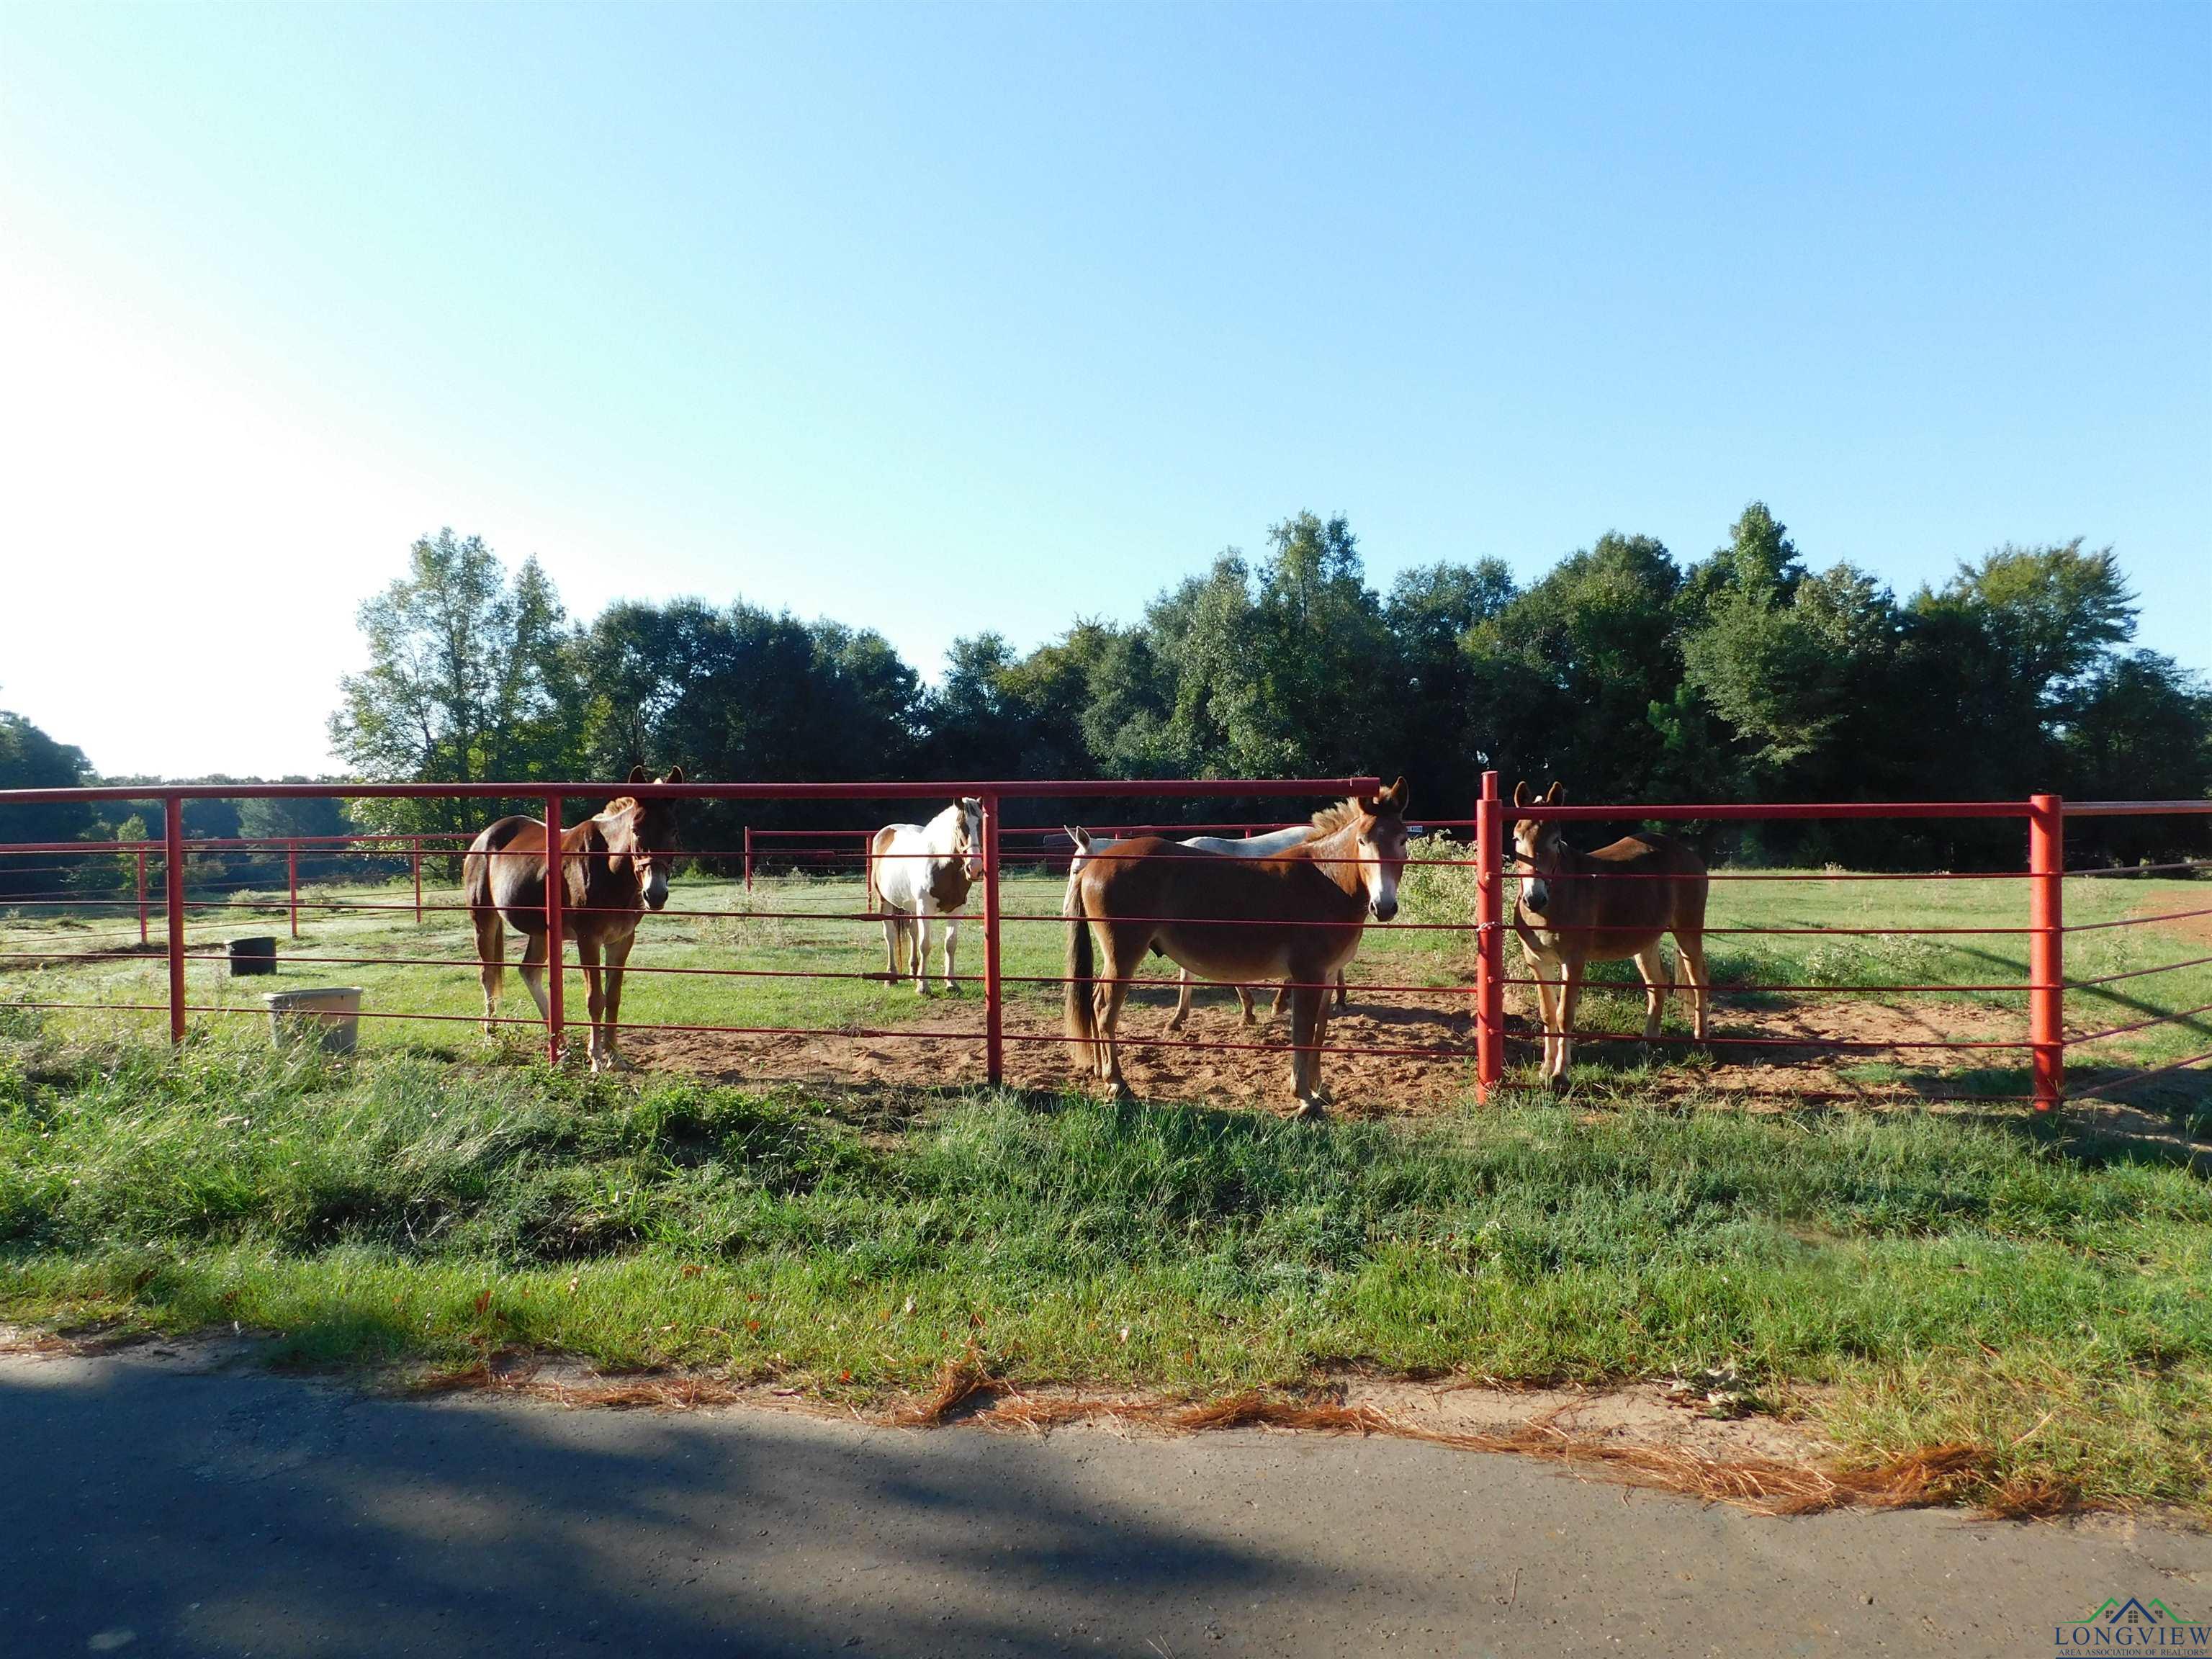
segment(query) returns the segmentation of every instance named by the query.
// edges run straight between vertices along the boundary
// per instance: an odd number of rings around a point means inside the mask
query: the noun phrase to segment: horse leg
[[[1348,999],[1345,969],[1340,968],[1336,975],[1334,1006],[1340,1010],[1346,1006]]]
[[[1192,1004],[1194,991],[1193,976],[1189,969],[1183,968],[1181,971],[1176,1006],[1164,1029],[1169,1034],[1176,1031],[1184,1024]]]
[[[1559,991],[1559,1027],[1557,1067],[1551,1079],[1553,1089],[1564,1090],[1567,1085],[1577,1006],[1583,983],[1584,964],[1578,959],[1571,959],[1564,963],[1563,980]]]
[[[1315,1020],[1312,1037],[1313,1051],[1309,1056],[1310,1098],[1317,1108],[1328,1103],[1330,1097],[1322,1080],[1322,1056],[1331,1018],[1330,993],[1324,988],[1316,993]]]
[[[526,934],[525,956],[519,966],[520,975],[538,1007],[541,1019],[550,1028],[550,1007],[544,984],[547,951],[547,936],[541,933]]]
[[[1709,1027],[1710,981],[1707,970],[1701,930],[1676,931],[1678,977],[1684,982],[1686,999],[1692,1004],[1694,1040],[1702,1044],[1708,1040]]]
[[[1552,1072],[1558,1026],[1551,970],[1555,964],[1552,959],[1540,957],[1524,949],[1522,955],[1534,984],[1540,1014],[1541,1072],[1547,1079]]]
[[[1665,1000],[1671,985],[1662,944],[1656,942],[1633,957],[1646,991],[1646,1018],[1644,1034],[1644,1043],[1652,1043],[1661,1034]]]
[[[480,979],[484,1000],[483,1033],[488,1039],[495,1036],[497,1006],[504,976],[505,961],[504,926],[497,908],[487,908],[475,911],[471,917],[480,962]]]
[[[617,1042],[623,985],[627,959],[635,942],[634,932],[609,940],[605,946],[606,984],[603,1054],[608,1070],[635,1070],[632,1063],[617,1050]]]
[[[576,942],[577,955],[586,988],[589,1030],[587,1050],[591,1072],[596,1074],[601,1070],[604,1060],[603,1024],[605,1011],[604,990],[600,969],[600,948],[597,942],[580,937]]]
[[[944,952],[944,970],[943,985],[945,991],[950,994],[956,991],[955,958],[957,947],[958,917],[954,914],[947,916],[945,922]]]
[[[910,939],[912,949],[911,966],[914,988],[918,995],[927,995],[927,960],[929,945],[929,912],[918,908],[912,920]]]
[[[901,975],[900,949],[902,926],[897,915],[886,908],[883,919],[886,952],[886,980],[894,983]]]
[[[1121,935],[1109,924],[1104,950],[1101,953],[1110,973],[1110,980],[1097,987],[1097,1026],[1103,1058],[1103,1077],[1111,1093],[1121,1097],[1133,1094],[1120,1066],[1116,1032],[1130,980],[1143,965],[1150,939]]]
[[[1291,981],[1286,980],[1278,989],[1271,1006],[1271,1018],[1282,1016],[1291,1000]]]
[[[1296,984],[1291,1000],[1291,1067],[1295,1115],[1301,1116],[1319,1116],[1324,1109],[1317,1089],[1318,1054],[1311,1051],[1320,1029],[1325,992],[1301,981]]]

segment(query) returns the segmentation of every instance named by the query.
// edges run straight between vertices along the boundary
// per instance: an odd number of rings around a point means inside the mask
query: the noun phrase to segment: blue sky
[[[0,8],[0,549],[20,601],[0,611],[0,697],[112,770],[319,770],[336,677],[357,659],[353,607],[397,572],[410,539],[445,523],[544,562],[580,616],[618,596],[736,598],[878,628],[928,673],[954,635],[993,628],[1030,646],[1084,614],[1115,617],[1299,508],[1348,514],[1378,583],[1408,564],[1498,555],[1528,577],[1610,528],[1656,534],[1685,559],[1711,550],[1747,499],[1766,499],[1815,564],[1849,557],[1905,591],[2005,540],[2112,544],[2144,595],[2142,641],[2207,669],[2212,656],[2212,7],[1139,8],[42,9]]]

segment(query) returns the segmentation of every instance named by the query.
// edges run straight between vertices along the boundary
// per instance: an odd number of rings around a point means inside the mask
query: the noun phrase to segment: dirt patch
[[[1638,1090],[1725,1096],[1756,1107],[1783,1110],[1813,1095],[1840,1094],[1876,1103],[1912,1104],[1940,1092],[1944,1073],[2023,1064],[2019,1049],[1888,1048],[1892,1044],[2021,1042],[2024,1021],[2020,1013],[1962,1003],[1895,1003],[1855,996],[1769,1008],[1715,1007],[1714,1037],[1753,1040],[1696,1051],[1680,1042],[1662,1042],[1656,1054],[1681,1060],[1638,1080]],[[781,1080],[922,1089],[981,1082],[985,1011],[975,997],[940,997],[917,1009],[911,1030],[872,1028],[830,1036],[641,1031],[625,1039],[635,1058],[652,1066],[750,1085]],[[1355,985],[1351,1003],[1330,1024],[1324,1075],[1338,1111],[1352,1117],[1437,1112],[1464,1103],[1472,1090],[1474,1048],[1472,988],[1364,994]],[[1164,1033],[1170,1000],[1132,1000],[1124,1024],[1123,1066],[1138,1097],[1282,1109],[1289,1102],[1288,1021],[1269,1018],[1243,1027],[1232,1001],[1200,1002],[1180,1033]],[[1018,1002],[1006,1014],[1006,1078],[1014,1088],[1057,1092],[1087,1087],[1054,1013]],[[1582,1042],[1577,1058],[1621,1066],[1638,1062],[1641,1044],[1600,1039]],[[1534,1024],[1516,1007],[1508,1012],[1509,1065],[1534,1058]],[[1855,1081],[1842,1069],[1887,1060],[1912,1074],[1880,1082]],[[1865,1046],[1839,1051],[1822,1046],[1839,1042]]]
[[[2177,937],[2203,945],[2212,945],[2212,884],[2179,898],[2168,893],[2138,903],[2130,913],[2130,920],[2146,921],[2157,917],[2174,917],[2159,924],[2163,930]],[[2207,915],[2179,914],[2202,910]]]

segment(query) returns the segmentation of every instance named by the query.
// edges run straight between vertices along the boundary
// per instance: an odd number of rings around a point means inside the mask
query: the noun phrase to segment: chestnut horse
[[[1268,858],[1241,858],[1191,848],[1157,836],[1135,836],[1089,860],[1071,881],[1065,909],[1069,921],[1065,1024],[1083,1062],[1118,1094],[1128,1093],[1115,1036],[1128,984],[1153,948],[1201,977],[1223,981],[1292,981],[1292,1091],[1300,1115],[1319,1114],[1324,1103],[1319,1050],[1327,1036],[1328,983],[1354,956],[1367,918],[1387,922],[1397,914],[1397,884],[1407,854],[1407,785],[1401,778],[1376,797],[1352,799],[1316,816],[1315,836]],[[1094,944],[1105,965],[1103,979],[1093,968]]]
[[[677,848],[675,804],[663,798],[646,801],[623,797],[611,800],[599,814],[561,833],[565,936],[574,941],[588,989],[592,1071],[630,1068],[615,1048],[624,968],[642,912],[663,908]],[[545,897],[546,826],[542,820],[514,815],[495,822],[476,836],[464,859],[463,885],[475,933],[484,998],[484,1032],[493,1034],[505,965],[505,927],[510,924],[526,936],[520,972],[543,1018],[550,1018],[544,981],[546,951]],[[680,767],[653,781],[641,765],[634,769],[627,781],[681,784],[685,778]],[[602,951],[607,966],[603,994],[600,968]]]
[[[1253,836],[1239,837],[1202,836],[1180,839],[1178,845],[1236,857],[1271,859],[1321,833],[1319,817],[1313,821]],[[1066,825],[1063,830],[1078,848],[1068,871],[1071,883],[1086,862],[1120,844],[1115,840],[1093,837],[1081,826]],[[1188,969],[1181,969],[1177,1003],[1164,1030],[1172,1034],[1184,1024],[1192,1004],[1194,977]],[[1249,1027],[1256,1022],[1251,987],[1239,982],[1233,987],[1241,1006],[1242,1024]],[[1279,1017],[1289,1004],[1291,994],[1287,984],[1277,989],[1270,1014]],[[1338,970],[1334,1006],[1340,1012],[1347,1004],[1347,993],[1343,970]],[[1341,803],[1323,814],[1346,811]]]
[[[1514,928],[1535,980],[1544,1030],[1544,1071],[1552,1087],[1565,1088],[1585,963],[1634,958],[1646,989],[1645,1042],[1658,1037],[1667,992],[1678,986],[1692,1006],[1695,1040],[1704,1042],[1709,1031],[1709,987],[1702,939],[1710,880],[1705,864],[1687,844],[1667,835],[1638,832],[1586,854],[1566,845],[1557,822],[1521,818],[1514,822],[1514,859],[1523,881],[1514,915]],[[1668,981],[1662,940],[1671,931],[1676,940],[1678,981]],[[1545,805],[1564,804],[1565,790],[1555,781],[1541,799]],[[1516,784],[1515,807],[1529,805],[1526,783]]]

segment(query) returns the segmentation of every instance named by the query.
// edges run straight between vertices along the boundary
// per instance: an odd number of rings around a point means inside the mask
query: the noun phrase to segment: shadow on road
[[[9,1446],[9,1478],[0,1485],[0,1626],[11,1653],[559,1652],[790,1654],[1052,1650],[1065,1646],[1140,1651],[1145,1604],[1249,1601],[1285,1589],[1300,1565],[1066,1486],[1064,1461],[1024,1457],[1024,1445],[977,1434],[922,1456],[920,1436],[848,1436],[802,1419],[748,1415],[740,1431],[718,1431],[712,1419],[393,1401],[269,1376],[179,1376],[145,1367],[56,1361],[0,1375],[0,1434]]]

